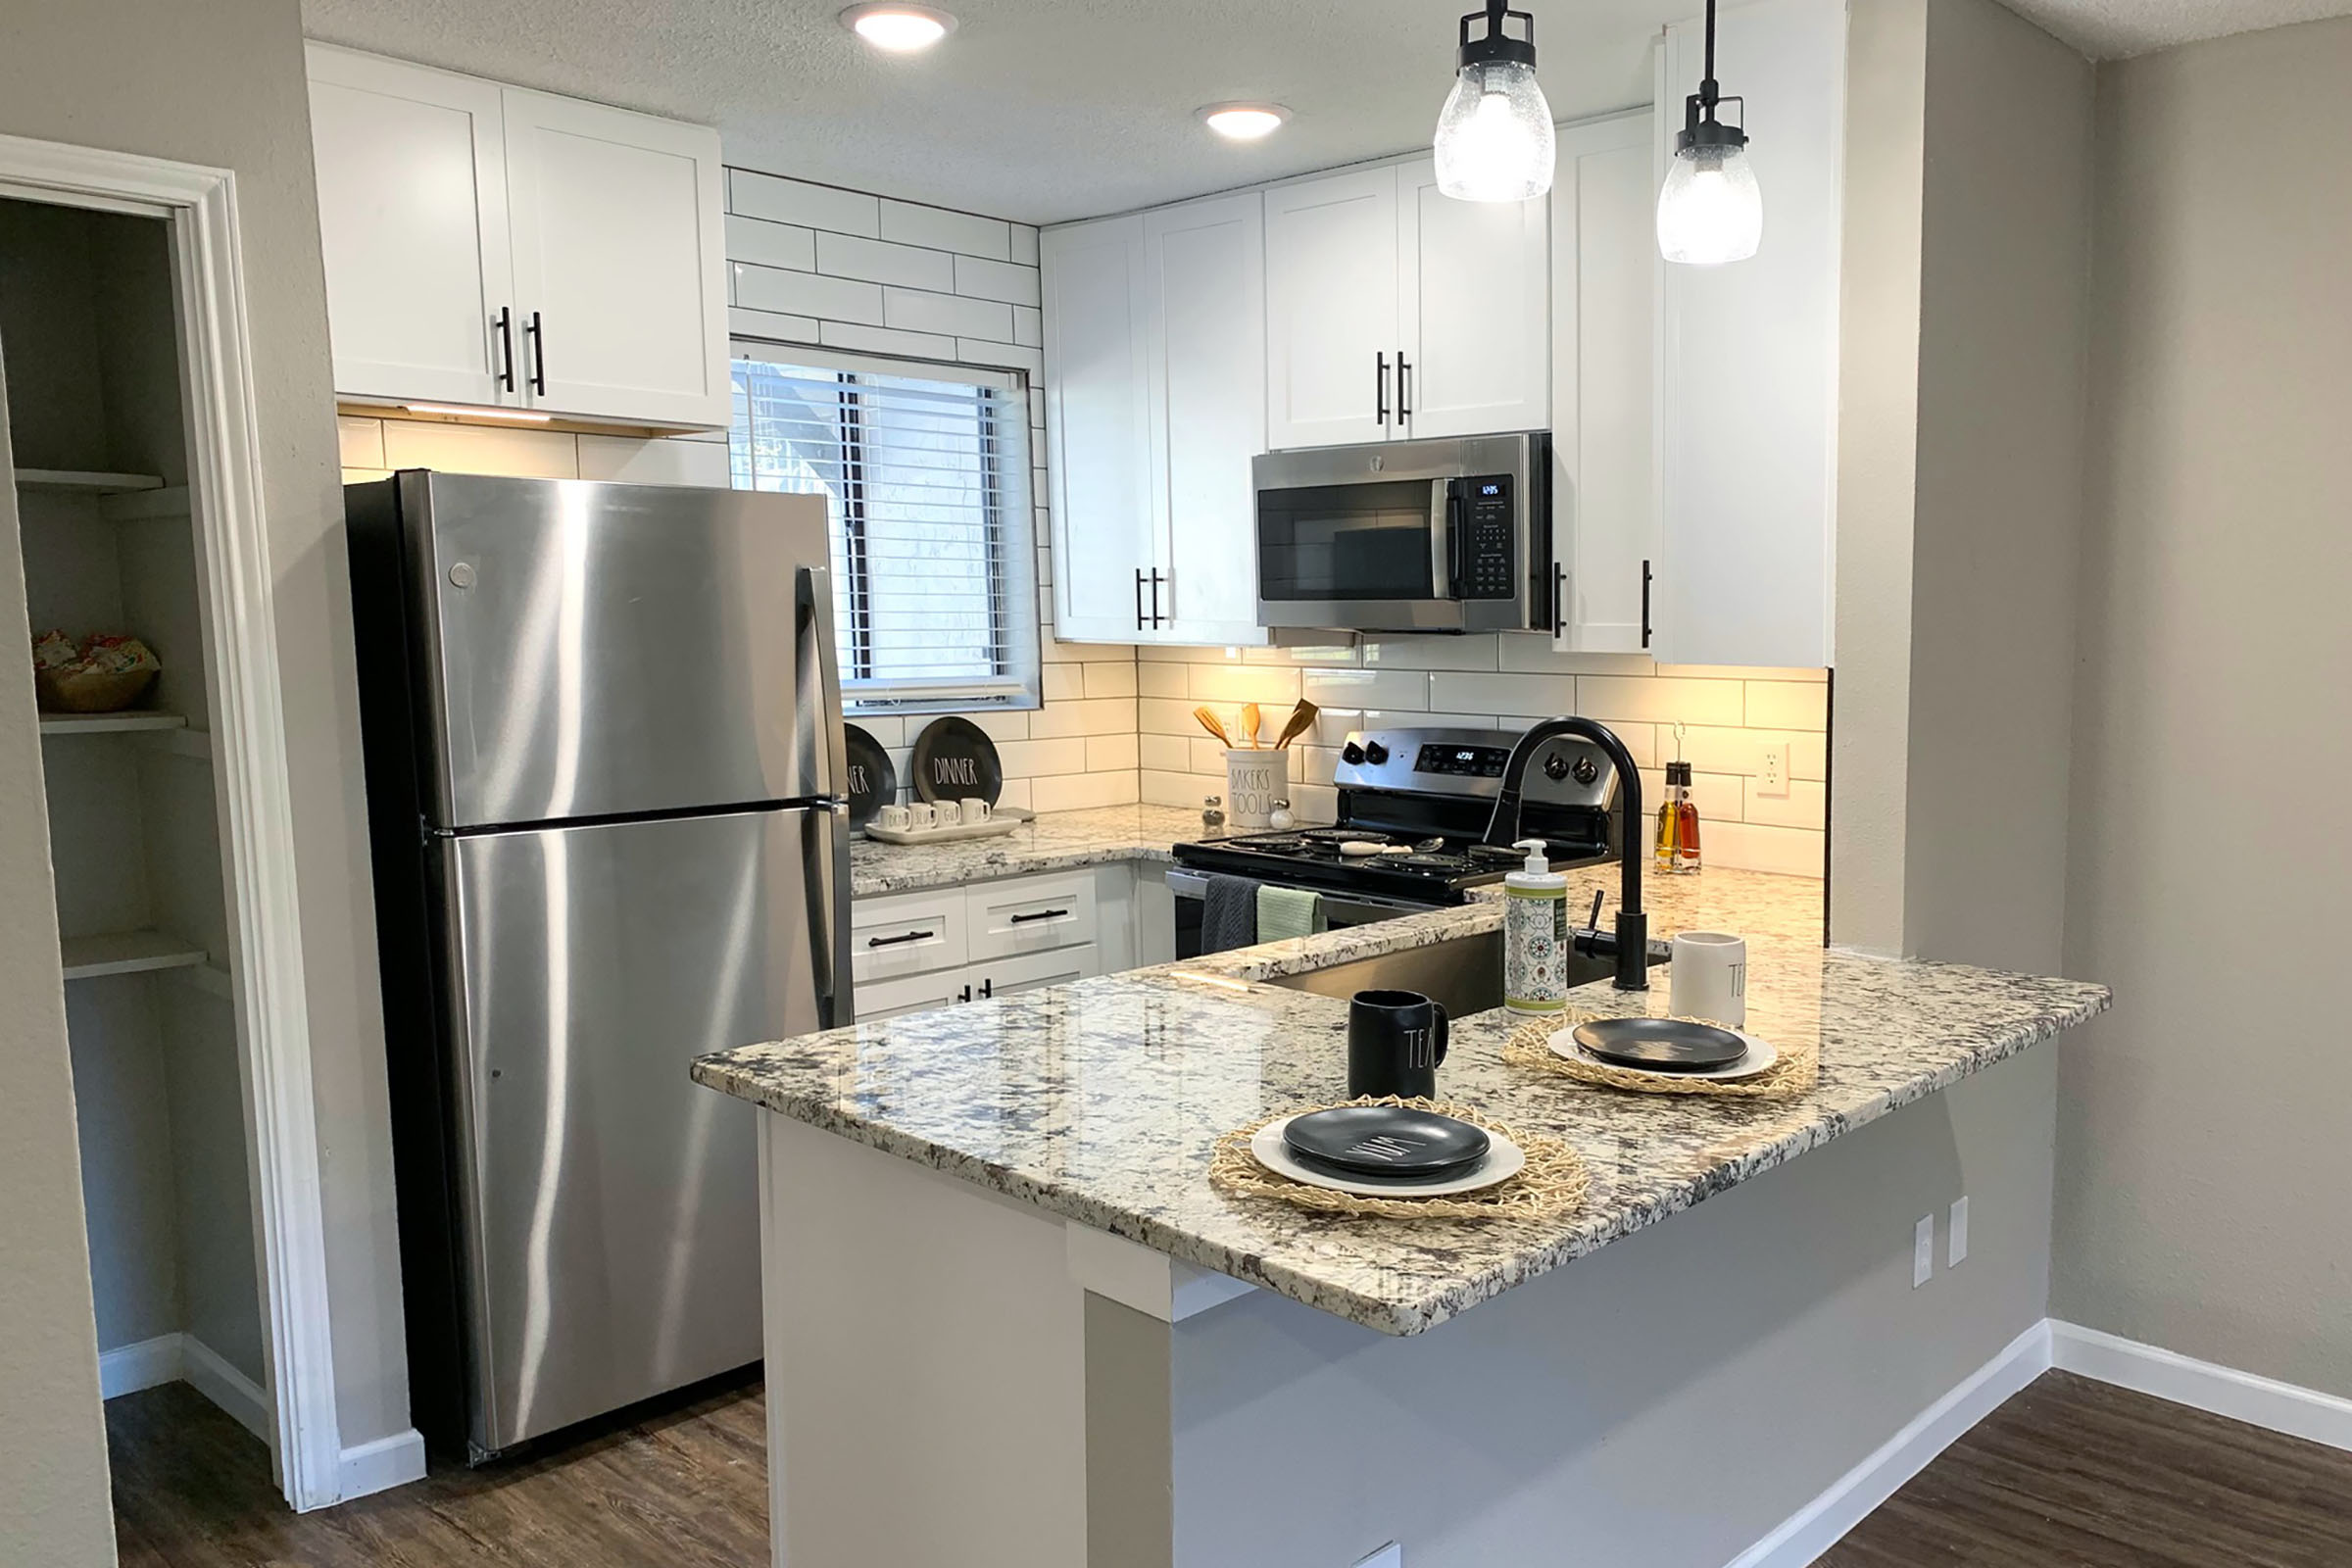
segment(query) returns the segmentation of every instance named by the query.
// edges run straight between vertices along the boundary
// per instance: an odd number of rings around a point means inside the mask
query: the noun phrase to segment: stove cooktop
[[[1525,863],[1524,852],[1480,844],[1468,836],[1430,835],[1418,838],[1394,831],[1345,825],[1333,828],[1246,834],[1174,846],[1176,862],[1189,868],[1335,891],[1359,891],[1443,905],[1462,904],[1469,889],[1496,882]],[[1610,859],[1606,846],[1550,840],[1550,861],[1555,870]],[[1364,845],[1378,846],[1378,854],[1348,853]]]

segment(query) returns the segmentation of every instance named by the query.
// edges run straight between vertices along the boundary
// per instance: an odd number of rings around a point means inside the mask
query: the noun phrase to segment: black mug
[[[1351,1001],[1348,1031],[1348,1091],[1349,1098],[1435,1099],[1437,1069],[1446,1057],[1450,1027],[1446,1009],[1421,993],[1397,990],[1370,990],[1357,993]]]

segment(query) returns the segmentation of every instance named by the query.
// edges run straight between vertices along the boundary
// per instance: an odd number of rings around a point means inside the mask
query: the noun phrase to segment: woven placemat
[[[1562,1031],[1606,1015],[1573,1012],[1520,1026],[1507,1038],[1503,1050],[1504,1062],[1529,1070],[1553,1073],[1581,1083],[1638,1093],[1760,1100],[1787,1100],[1811,1092],[1819,1082],[1819,1050],[1817,1041],[1798,1046],[1776,1045],[1779,1054],[1773,1066],[1757,1076],[1735,1080],[1677,1078],[1624,1068],[1580,1057],[1565,1057],[1550,1050],[1549,1038]]]
[[[1558,1137],[1522,1131],[1458,1105],[1425,1100],[1366,1099],[1342,1102],[1346,1104],[1408,1106],[1461,1119],[1517,1144],[1527,1157],[1523,1168],[1506,1181],[1480,1192],[1438,1198],[1366,1198],[1298,1182],[1266,1169],[1250,1152],[1250,1141],[1259,1130],[1284,1117],[1331,1107],[1313,1106],[1279,1113],[1223,1136],[1214,1145],[1208,1175],[1212,1184],[1228,1195],[1278,1200],[1321,1213],[1413,1219],[1554,1219],[1580,1208],[1590,1189],[1590,1173],[1575,1150]]]

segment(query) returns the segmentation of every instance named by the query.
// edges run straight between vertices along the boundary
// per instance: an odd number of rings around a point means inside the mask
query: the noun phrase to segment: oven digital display
[[[1414,771],[1422,773],[1499,778],[1503,773],[1508,755],[1507,750],[1500,748],[1425,744],[1419,750],[1414,766]]]

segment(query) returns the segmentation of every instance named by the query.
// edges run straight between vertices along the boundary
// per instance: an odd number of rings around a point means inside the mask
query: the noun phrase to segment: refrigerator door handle
[[[804,857],[812,873],[808,885],[809,943],[815,976],[820,1028],[840,1028],[855,1021],[852,956],[849,807],[844,802],[815,807],[805,814]]]
[[[823,750],[823,769],[816,793],[837,799],[848,799],[846,742],[841,714],[841,687],[834,632],[834,611],[829,567],[800,566],[796,578],[796,640],[815,643],[813,661],[804,648],[800,660],[803,691],[798,706],[798,722],[822,726],[822,737],[808,736],[805,729],[797,741],[804,757]],[[806,689],[813,677],[818,689],[813,695]]]

